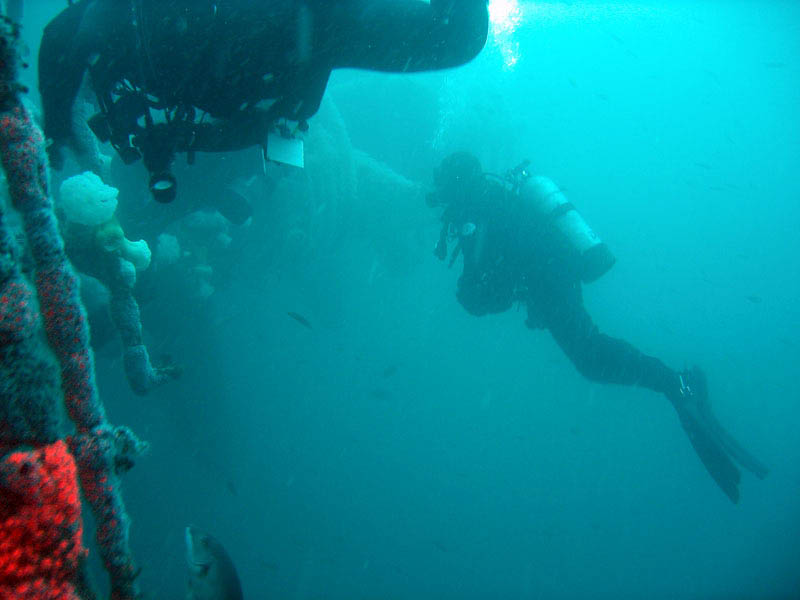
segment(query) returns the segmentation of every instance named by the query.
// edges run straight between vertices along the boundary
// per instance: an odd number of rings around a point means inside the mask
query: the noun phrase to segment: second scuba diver
[[[527,326],[532,329],[547,329],[580,373],[591,381],[641,386],[664,395],[670,401],[700,460],[716,483],[735,504],[739,499],[740,472],[736,463],[763,479],[769,470],[743,449],[719,423],[709,405],[706,376],[696,367],[678,373],[656,358],[644,354],[627,342],[601,333],[583,305],[582,284],[594,281],[608,271],[616,261],[606,244],[600,240],[550,178],[530,175],[526,161],[502,178],[484,174],[479,160],[471,153],[459,152],[446,157],[434,174],[435,191],[428,196],[428,205],[443,208],[441,233],[434,252],[441,261],[448,257],[448,243],[454,243],[450,264],[463,255],[463,271],[458,281],[457,299],[467,311],[476,316],[507,311],[516,301],[525,304],[528,313]]]

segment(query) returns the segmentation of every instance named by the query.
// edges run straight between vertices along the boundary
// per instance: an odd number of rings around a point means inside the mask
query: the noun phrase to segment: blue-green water
[[[253,223],[228,230],[229,245],[197,239],[186,269],[209,264],[212,294],[203,301],[189,271],[157,270],[141,275],[138,293],[151,354],[168,354],[185,368],[184,377],[139,399],[130,392],[113,342],[98,354],[98,382],[112,422],[130,425],[152,448],[124,481],[142,587],[151,598],[184,597],[183,527],[192,522],[223,541],[239,569],[246,599],[273,598],[790,599],[800,597],[800,450],[799,444],[800,282],[800,8],[793,2],[598,3],[524,3],[514,32],[497,30],[478,59],[457,71],[409,76],[337,71],[309,134],[307,174],[274,169],[277,192],[256,196]],[[464,312],[453,295],[459,268],[448,269],[430,253],[438,234],[438,215],[422,202],[434,165],[451,150],[475,151],[488,170],[500,172],[529,157],[535,170],[556,180],[618,257],[616,267],[585,290],[586,305],[601,328],[678,368],[699,363],[708,373],[715,412],[735,436],[772,469],[764,482],[744,473],[740,505],[732,505],[702,468],[666,400],[645,390],[593,384],[582,379],[545,332],[527,330],[523,311],[475,319]],[[143,236],[152,247],[182,208],[153,206],[143,188],[144,170],[113,164],[110,183],[120,188],[121,221],[132,240]],[[178,174],[201,203],[204,185],[227,170],[258,178],[260,166],[251,153],[206,158]],[[27,3],[26,32],[34,56],[41,26],[64,2]],[[314,327],[308,330],[286,315],[300,312]]]

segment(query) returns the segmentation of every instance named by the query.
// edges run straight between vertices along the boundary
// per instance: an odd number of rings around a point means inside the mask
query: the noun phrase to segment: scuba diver
[[[307,128],[307,120],[317,112],[333,68],[352,68],[391,72],[418,72],[456,67],[473,59],[485,45],[488,29],[487,0],[226,0],[76,0],[44,28],[39,55],[39,83],[51,166],[61,168],[65,146],[81,154],[73,120],[73,107],[86,71],[100,111],[88,120],[90,128],[101,142],[110,142],[126,165],[142,159],[150,175],[150,190],[157,201],[168,202],[174,200],[178,188],[170,167],[176,153],[186,152],[190,164],[196,152],[226,152],[254,146],[265,148],[265,161],[272,151],[291,154],[290,165],[298,161],[296,148],[285,149],[286,142],[296,141],[294,134]]]
[[[501,177],[485,174],[478,159],[470,153],[458,152],[446,157],[434,173],[434,191],[427,196],[429,206],[443,208],[442,229],[434,252],[441,261],[448,257],[448,244],[454,244],[449,261],[451,267],[461,254],[464,268],[457,285],[457,299],[468,312],[476,316],[507,311],[516,301],[526,305],[528,317],[525,325],[532,329],[547,329],[578,371],[587,379],[598,382],[641,386],[665,395],[675,409],[682,426],[702,463],[720,488],[734,503],[738,502],[740,474],[735,462],[763,479],[769,470],[742,448],[720,424],[711,411],[705,374],[697,367],[677,373],[655,357],[645,355],[627,342],[601,333],[584,307],[581,284],[595,281],[611,268],[616,260],[606,244],[599,239],[551,179],[530,174],[528,160]]]

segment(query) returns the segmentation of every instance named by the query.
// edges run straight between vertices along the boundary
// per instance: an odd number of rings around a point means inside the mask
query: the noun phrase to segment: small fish
[[[235,567],[230,557],[220,542],[208,534],[203,532],[192,526],[188,526],[185,530],[186,554],[189,570],[189,577],[187,595],[187,600],[243,600],[240,581]]]
[[[443,543],[441,541],[435,540],[433,543],[436,548],[440,551],[444,553],[445,553],[449,552],[449,548]]]
[[[390,398],[392,394],[386,390],[377,388],[370,391],[369,394],[372,398],[380,400],[385,400]]]
[[[397,366],[394,365],[390,365],[385,368],[383,372],[383,376],[384,378],[388,378],[392,376],[397,373]]]
[[[236,487],[232,481],[228,480],[227,482],[226,480],[226,487],[230,493],[234,496],[238,496],[238,491]]]
[[[310,323],[304,316],[300,314],[295,312],[289,311],[287,315],[305,327],[309,329],[314,329]]]
[[[762,302],[762,298],[760,296],[753,294],[755,295],[750,295],[746,297],[747,300],[754,304],[758,304]]]
[[[607,31],[607,34],[616,42],[622,46],[626,46],[625,42],[621,37],[610,31]]]

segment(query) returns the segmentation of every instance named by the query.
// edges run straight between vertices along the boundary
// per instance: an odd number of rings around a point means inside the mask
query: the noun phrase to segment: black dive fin
[[[729,457],[712,429],[703,420],[699,415],[692,414],[688,409],[680,408],[678,414],[683,428],[686,432],[695,451],[708,472],[717,484],[733,503],[738,503],[739,497],[739,484],[741,475],[739,470]]]
[[[769,472],[769,468],[749,453],[726,431],[721,428],[716,432],[720,442],[730,456],[732,456],[737,463],[744,468],[750,471],[757,477],[763,480]]]
[[[697,409],[701,418],[712,431],[718,442],[728,454],[742,467],[750,471],[760,479],[764,479],[769,471],[767,467],[743,448],[722,426],[713,414],[709,401],[707,380],[704,372],[695,366],[690,373],[690,379],[698,402]]]

